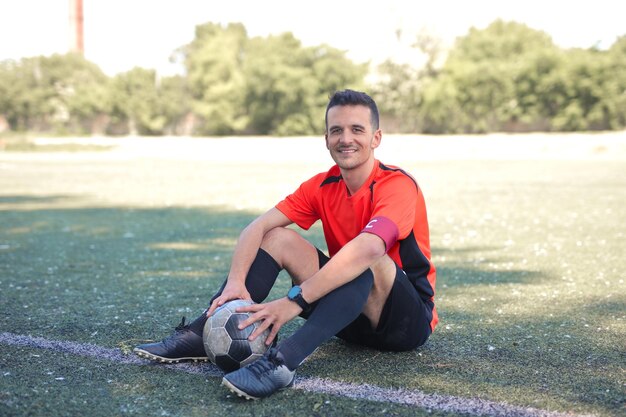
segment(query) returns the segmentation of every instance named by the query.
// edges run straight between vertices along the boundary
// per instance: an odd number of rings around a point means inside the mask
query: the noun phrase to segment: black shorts
[[[336,336],[348,342],[366,346],[381,350],[394,351],[404,351],[411,350],[425,343],[432,331],[430,325],[432,317],[432,310],[422,299],[401,268],[396,264],[396,277],[391,291],[384,305],[377,329],[372,328],[370,320],[362,314],[337,334]],[[320,270],[329,261],[328,257],[322,252],[318,250]]]

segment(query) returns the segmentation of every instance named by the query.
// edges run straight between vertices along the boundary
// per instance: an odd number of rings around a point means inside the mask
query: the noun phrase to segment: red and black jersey
[[[403,269],[423,300],[432,308],[431,329],[435,328],[438,318],[434,303],[436,271],[431,261],[428,223],[424,198],[421,190],[417,183],[409,174],[397,167],[384,165],[377,160],[374,169],[362,187],[355,194],[350,195],[341,175],[339,167],[335,165],[327,172],[318,174],[301,184],[297,190],[275,206],[292,221],[304,229],[309,229],[317,220],[321,220],[330,257],[334,256],[342,247],[361,233],[372,233],[378,235],[385,242],[388,255]]]

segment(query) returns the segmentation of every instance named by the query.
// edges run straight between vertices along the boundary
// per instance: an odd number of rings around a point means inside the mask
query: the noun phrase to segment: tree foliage
[[[243,24],[230,24],[225,27],[211,23],[197,26],[195,39],[183,49],[188,80],[192,93],[193,109],[201,121],[199,128],[199,134],[214,134],[218,135],[231,134],[242,130],[248,125],[248,116],[245,112],[245,81],[242,69],[242,63],[245,58],[245,50],[248,38]]]
[[[422,106],[418,112],[424,121],[422,131],[434,133],[551,130],[563,131],[617,129],[625,128],[623,98],[626,88],[623,66],[624,53],[618,42],[608,52],[594,49],[559,49],[546,34],[518,23],[498,20],[483,30],[471,29],[467,35],[458,39],[440,72],[424,82]]]
[[[558,48],[547,34],[519,23],[497,20],[484,29],[473,28],[447,51],[438,39],[423,31],[418,34],[414,46],[424,55],[424,66],[416,66],[387,61],[377,67],[373,82],[365,83],[369,64],[357,64],[348,59],[345,52],[327,45],[305,46],[290,33],[260,37],[249,37],[244,25],[236,23],[225,25],[208,23],[197,26],[194,39],[179,49],[185,71],[181,76],[161,77],[153,70],[139,67],[109,78],[94,64],[75,54],[44,56],[0,62],[0,115],[13,130],[79,134],[94,133],[154,135],[171,134],[219,135],[302,135],[323,133],[324,109],[330,94],[340,88],[368,89],[378,102],[384,127],[387,132],[464,133],[547,130],[560,131],[625,129],[626,122],[626,36],[618,38],[608,50]]]
[[[344,53],[325,45],[306,48],[290,33],[273,36],[248,38],[244,27],[239,24],[230,24],[225,27],[211,23],[197,27],[195,40],[183,49],[189,82],[194,95],[194,110],[203,120],[201,133],[209,135],[250,133],[259,134],[292,135],[318,133],[323,126],[320,122],[320,104],[325,103],[329,94],[347,85],[361,86],[366,70],[365,66],[354,64],[346,58]]]
[[[98,116],[107,112],[107,78],[97,66],[76,54],[26,58],[20,62],[6,61],[0,65],[0,114],[4,114],[10,124],[19,130],[30,129],[36,130],[73,131],[88,132]]]

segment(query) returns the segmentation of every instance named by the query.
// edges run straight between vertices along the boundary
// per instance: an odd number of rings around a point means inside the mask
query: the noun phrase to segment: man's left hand
[[[266,330],[271,327],[270,333],[264,344],[269,346],[276,337],[281,327],[302,312],[302,308],[298,306],[299,305],[285,297],[267,303],[255,304],[238,308],[236,312],[246,312],[251,313],[249,318],[240,323],[239,329],[243,329],[256,322],[259,322],[255,331],[250,335],[249,340],[253,340]]]

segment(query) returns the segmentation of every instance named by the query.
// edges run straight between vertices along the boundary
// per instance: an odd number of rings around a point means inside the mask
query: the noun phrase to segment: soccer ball
[[[268,349],[265,342],[269,334],[269,329],[266,330],[251,343],[248,338],[257,327],[259,323],[255,323],[242,330],[238,328],[239,323],[249,318],[249,313],[236,313],[237,308],[253,304],[251,300],[234,300],[226,303],[218,308],[206,322],[203,331],[203,340],[205,351],[210,360],[226,373],[236,370],[262,357]]]

